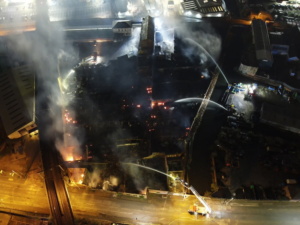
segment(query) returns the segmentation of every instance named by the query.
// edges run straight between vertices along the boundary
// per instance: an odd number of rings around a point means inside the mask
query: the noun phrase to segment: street
[[[0,211],[10,212],[21,211],[28,212],[28,215],[32,215],[36,214],[40,216],[49,215],[49,209],[48,200],[45,187],[43,183],[42,178],[38,181],[33,182],[33,180],[27,180],[20,178],[15,177],[14,179],[8,177],[0,176],[0,190],[1,194],[0,201]]]
[[[213,212],[210,218],[199,216],[197,220],[194,215],[190,215],[187,211],[191,205],[197,201],[194,195],[188,195],[187,199],[182,196],[175,196],[170,194],[165,197],[153,194],[149,195],[147,199],[136,198],[125,194],[118,194],[114,192],[108,192],[101,190],[95,190],[77,187],[68,187],[71,202],[75,217],[80,217],[89,218],[98,221],[108,221],[135,224],[150,223],[161,224],[221,224],[278,224],[297,225],[300,218],[299,212],[300,206],[300,202],[284,201],[259,201],[212,199],[206,198],[206,200],[212,208]],[[49,214],[49,207],[45,187],[39,186],[32,180],[25,181],[21,179],[8,182],[1,178],[0,183],[0,192],[3,193],[0,200],[1,211],[6,211],[10,212],[16,210],[24,211],[28,215],[42,217]]]

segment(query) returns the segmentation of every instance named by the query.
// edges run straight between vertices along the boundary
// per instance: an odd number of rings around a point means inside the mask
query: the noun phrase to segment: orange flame
[[[68,155],[65,159],[65,161],[74,161],[74,157],[72,155]]]

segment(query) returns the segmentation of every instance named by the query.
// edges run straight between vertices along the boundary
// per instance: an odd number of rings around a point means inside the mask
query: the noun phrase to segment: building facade
[[[32,130],[36,128],[35,119],[35,77],[33,72],[29,66],[23,65],[10,70],[5,71],[0,74],[0,115],[5,131],[9,139],[15,139],[27,134]]]
[[[224,16],[226,11],[226,7],[225,3],[221,0],[185,0],[181,3],[183,15],[190,17],[200,18],[205,17],[222,17]]]

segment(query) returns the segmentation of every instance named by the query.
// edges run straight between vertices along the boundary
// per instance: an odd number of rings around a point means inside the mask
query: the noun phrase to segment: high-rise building
[[[34,73],[30,67],[26,65],[22,65],[14,68],[0,73],[0,116],[6,133],[9,138],[12,139],[18,138],[28,133],[32,130],[36,128],[35,119],[35,77]]]
[[[226,6],[223,0],[185,0],[180,4],[182,5],[183,13],[185,16],[198,18],[205,17],[221,17],[225,15],[226,10]]]

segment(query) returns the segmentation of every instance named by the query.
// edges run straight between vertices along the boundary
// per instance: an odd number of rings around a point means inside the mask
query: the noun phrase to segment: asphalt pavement
[[[251,224],[292,224],[298,224],[300,217],[298,213],[300,206],[300,202],[276,201],[258,201],[236,200],[213,199],[205,198],[212,208],[213,212],[209,218],[198,215],[198,220],[194,215],[190,215],[187,211],[191,205],[197,201],[193,195],[188,195],[188,197],[170,195],[164,196],[159,195],[151,196],[146,199],[118,197],[115,193],[109,192],[105,192],[101,190],[81,190],[77,188],[69,188],[71,200],[75,215],[80,215],[88,218],[92,218],[98,221],[110,221],[133,224],[185,224]]]
[[[208,218],[198,215],[198,220],[194,215],[190,215],[187,211],[191,205],[198,200],[192,195],[187,195],[187,197],[170,195],[165,196],[159,195],[152,195],[146,199],[120,195],[114,192],[108,192],[101,190],[94,190],[85,188],[73,187],[68,187],[71,202],[75,217],[82,217],[94,220],[100,222],[119,222],[139,225],[144,224],[170,224],[174,225],[185,224],[229,224],[261,224],[296,225],[300,219],[299,211],[300,209],[300,202],[286,201],[264,201],[234,200],[214,199],[206,198],[213,211],[212,216]],[[35,212],[36,215],[49,215],[49,210],[47,200],[46,192],[44,187],[38,187],[33,183],[29,182],[7,182],[7,180],[0,180],[1,202],[0,201],[1,209],[20,210],[27,212]]]
[[[46,193],[45,186],[40,183],[31,181],[20,178],[9,179],[6,177],[0,176],[0,210],[3,211],[13,212],[15,210],[22,211],[30,213],[30,212],[35,213],[38,215],[49,215],[49,210],[48,201]]]

